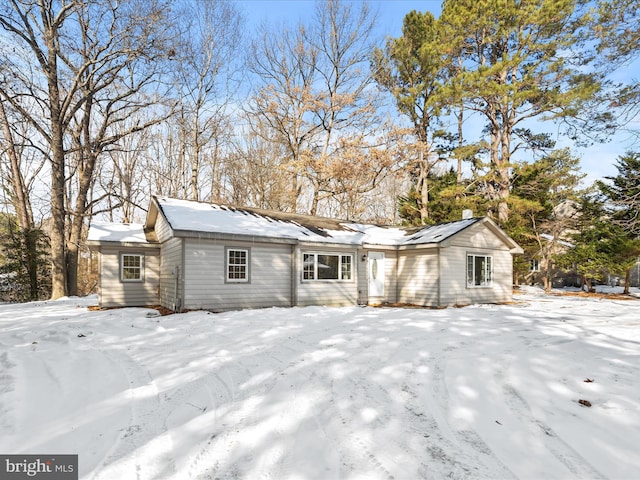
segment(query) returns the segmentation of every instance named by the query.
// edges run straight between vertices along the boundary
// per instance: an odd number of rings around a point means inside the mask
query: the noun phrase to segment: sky
[[[595,180],[604,176],[615,176],[617,171],[614,165],[616,158],[630,150],[638,150],[640,146],[634,145],[633,140],[628,134],[618,134],[608,142],[603,144],[593,144],[586,147],[577,147],[563,137],[562,132],[553,124],[545,122],[541,131],[550,133],[557,142],[557,148],[570,147],[573,153],[581,158],[582,169],[587,175],[585,183],[590,184]],[[276,25],[285,22],[295,22],[309,18],[313,15],[315,0],[235,0],[240,8],[255,25],[265,22]],[[370,6],[379,11],[378,34],[383,38],[400,36],[404,16],[412,10],[429,11],[438,17],[441,12],[442,0],[370,0]],[[617,79],[623,81],[640,77],[640,59],[626,69],[621,69],[616,75]],[[637,131],[640,127],[640,119],[632,125]],[[360,2],[360,0],[350,0],[354,2]],[[480,122],[476,122],[480,128]]]
[[[307,18],[312,15],[315,5],[315,0],[236,0],[242,9],[258,23],[262,20],[278,23],[282,21],[294,21]],[[378,10],[380,15],[379,30],[384,36],[400,36],[404,16],[412,10],[425,11],[430,11],[437,16],[441,10],[441,0],[373,0],[368,2],[373,9]],[[361,3],[360,0],[349,0],[354,2]]]

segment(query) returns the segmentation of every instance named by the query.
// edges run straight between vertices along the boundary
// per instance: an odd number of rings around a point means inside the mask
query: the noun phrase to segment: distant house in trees
[[[93,223],[90,228],[88,244],[99,253],[99,302],[102,307],[160,305],[176,311],[192,309],[226,310],[275,306],[342,305],[400,303],[435,307],[476,303],[503,303],[512,299],[512,255],[522,253],[522,249],[489,218],[473,218],[422,228],[388,227],[249,208],[240,208],[160,197],[152,197],[145,225]]]
[[[554,288],[559,288],[572,286],[579,287],[581,283],[581,278],[574,268],[562,268],[552,265],[550,271],[548,271],[547,259],[549,258],[549,254],[556,255],[564,253],[574,245],[569,242],[564,240],[554,240],[552,236],[548,234],[541,234],[540,237],[543,243],[543,248],[551,250],[545,255],[536,255],[530,261],[530,270],[525,279],[526,283],[533,285],[545,285],[545,275],[551,280],[551,286]]]

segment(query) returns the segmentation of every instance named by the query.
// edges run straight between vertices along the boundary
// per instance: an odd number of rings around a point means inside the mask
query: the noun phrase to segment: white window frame
[[[491,255],[471,253],[467,253],[466,258],[466,282],[467,288],[489,288],[493,286],[493,259]],[[477,263],[476,259],[484,259],[484,272],[480,272],[480,283],[476,283],[477,276]]]
[[[225,283],[250,283],[250,248],[230,247],[225,248]],[[245,262],[241,263],[231,262],[231,252],[240,252],[244,253]],[[244,267],[244,277],[232,277],[230,269],[232,267]]]
[[[354,256],[352,253],[332,252],[322,252],[308,251],[302,253],[302,282],[352,282],[354,278]],[[319,265],[318,256],[326,256],[337,257],[337,266],[336,271],[339,278],[319,278]]]
[[[536,258],[534,258],[530,260],[530,271],[533,272],[540,272],[540,260]]]
[[[120,280],[125,283],[140,282],[144,282],[144,255],[137,253],[120,253]],[[136,257],[139,261],[139,265],[125,265],[125,257]],[[136,268],[138,271],[138,275],[134,278],[125,278],[125,270],[130,271],[135,271]]]

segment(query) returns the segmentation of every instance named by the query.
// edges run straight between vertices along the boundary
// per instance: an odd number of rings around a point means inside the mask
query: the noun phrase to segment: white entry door
[[[384,297],[385,277],[385,266],[384,264],[385,256],[383,252],[369,252],[368,255],[369,289],[369,297]]]

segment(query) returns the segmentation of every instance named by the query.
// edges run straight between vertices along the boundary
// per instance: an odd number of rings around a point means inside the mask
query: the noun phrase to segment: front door
[[[369,298],[376,297],[384,297],[385,277],[385,273],[384,262],[385,256],[383,252],[369,252],[368,255],[369,290]]]

